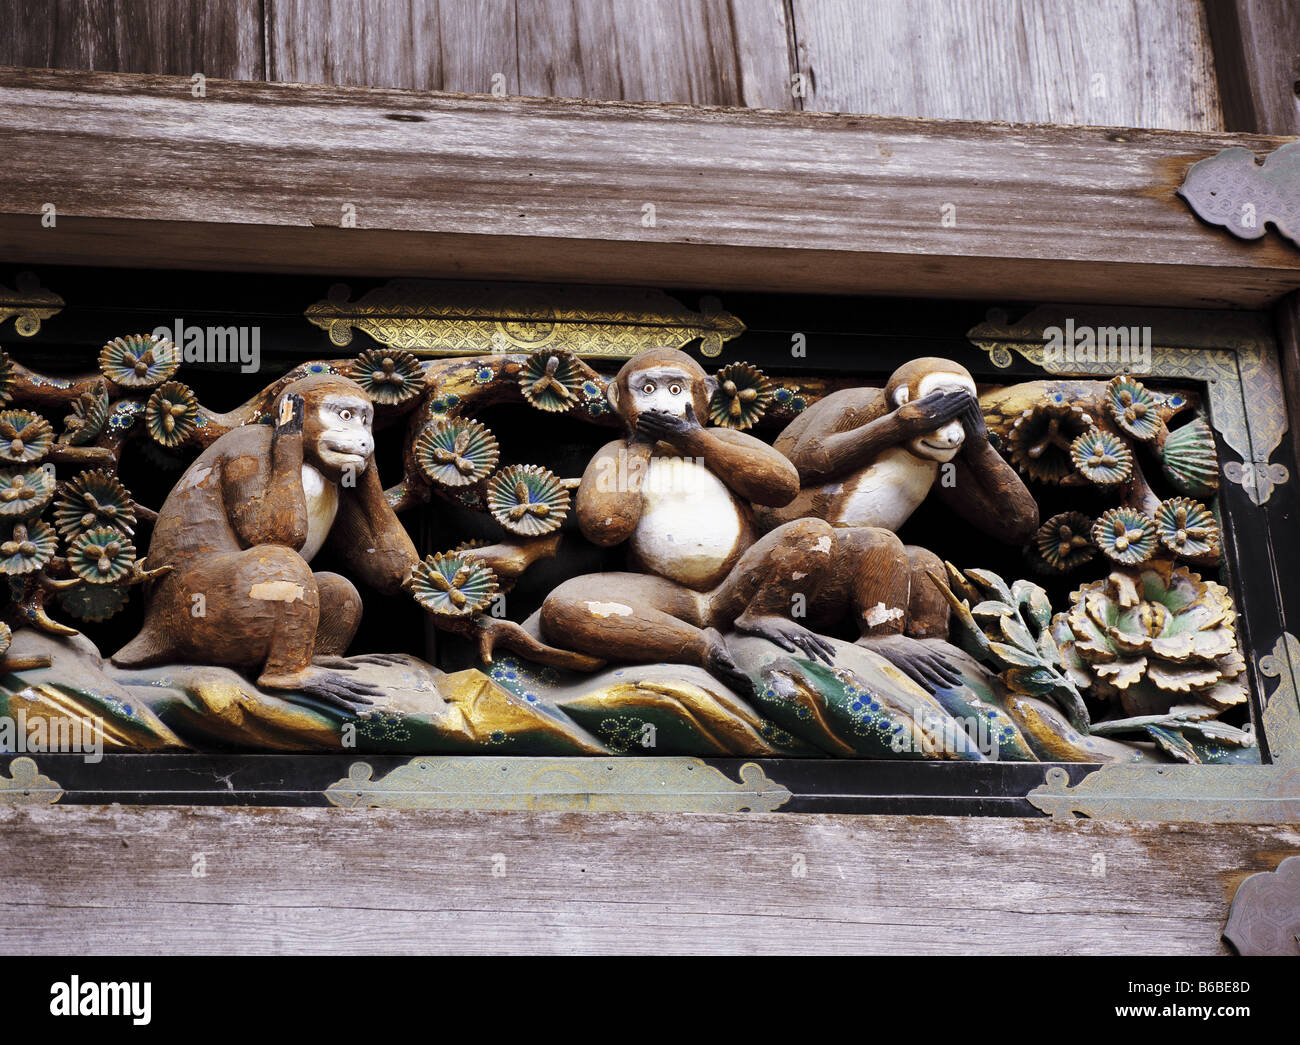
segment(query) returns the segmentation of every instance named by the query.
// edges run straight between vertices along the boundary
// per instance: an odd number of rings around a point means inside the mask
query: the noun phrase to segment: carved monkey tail
[[[174,657],[174,651],[169,643],[160,638],[158,631],[147,620],[140,633],[133,640],[113,654],[110,659],[115,666],[126,668],[142,668],[166,663]]]

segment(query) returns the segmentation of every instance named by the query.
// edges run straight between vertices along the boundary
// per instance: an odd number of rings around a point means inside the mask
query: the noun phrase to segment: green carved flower
[[[157,387],[171,378],[179,367],[181,359],[171,339],[137,334],[116,338],[105,345],[101,351],[99,361],[101,371],[109,380],[123,388],[136,389],[149,389]]]
[[[48,421],[39,414],[29,410],[15,409],[0,411],[0,460],[15,464],[27,464],[39,461],[45,457],[54,442],[54,433]]]
[[[10,575],[22,575],[37,571],[50,561],[57,549],[57,538],[52,527],[38,519],[14,525],[10,531],[8,539],[0,543],[0,571]]]
[[[1078,471],[1091,482],[1101,485],[1109,485],[1126,481],[1133,475],[1133,456],[1127,445],[1115,433],[1094,427],[1077,438],[1071,445],[1071,458]]]
[[[71,412],[63,418],[65,431],[57,439],[61,444],[77,446],[87,444],[103,431],[109,412],[109,397],[106,383],[100,380],[71,403]]]
[[[487,564],[454,552],[428,556],[414,568],[406,584],[420,605],[434,615],[445,617],[466,617],[482,611],[499,589],[495,572]]]
[[[13,362],[4,350],[0,348],[0,405],[7,404],[12,397],[13,389],[16,382],[16,372]]]
[[[750,428],[762,418],[772,398],[772,383],[758,368],[742,361],[724,366],[716,375],[717,387],[710,400],[710,420],[716,425],[742,430]]]
[[[1046,483],[1078,482],[1071,456],[1072,445],[1077,438],[1092,427],[1092,419],[1080,406],[1072,404],[1061,395],[1049,396],[1033,406],[1023,411],[1013,424],[1007,438],[1007,454],[1012,464],[1027,477]]]
[[[349,376],[361,386],[374,403],[386,406],[399,405],[419,395],[425,387],[425,374],[419,359],[407,350],[384,348],[364,350],[349,367]]]
[[[506,530],[522,536],[537,536],[557,530],[568,513],[570,501],[569,493],[557,477],[547,469],[534,465],[513,465],[498,472],[488,483],[486,497],[489,511]]]
[[[1158,545],[1154,521],[1141,512],[1126,506],[1106,511],[1097,521],[1092,528],[1093,541],[1107,557],[1118,563],[1126,565],[1138,565],[1149,559]]]
[[[27,469],[0,469],[0,516],[10,520],[23,519],[40,513],[54,496],[56,484],[52,472],[41,466]]]
[[[416,439],[413,448],[414,461],[421,472],[430,482],[447,487],[467,486],[481,481],[496,467],[499,457],[499,447],[492,433],[479,422],[461,418],[447,418],[424,428]]]
[[[101,622],[110,618],[124,608],[129,598],[129,589],[124,585],[101,584],[83,584],[60,592],[58,598],[63,609],[71,615],[81,620],[92,622]]]
[[[1189,498],[1181,497],[1163,501],[1153,514],[1159,540],[1168,550],[1181,557],[1190,558],[1200,558],[1217,556],[1220,544],[1220,534],[1218,525],[1213,515],[1205,505]]]
[[[1246,694],[1241,678],[1246,664],[1238,652],[1232,601],[1225,588],[1168,561],[1157,560],[1135,569],[1116,569],[1107,579],[1084,585],[1071,595],[1071,609],[1053,618],[1052,629],[1061,645],[1063,663],[1077,686],[1120,704],[1128,715],[1168,714],[1175,707],[1198,704],[1220,709],[1245,702]]]
[[[54,521],[60,534],[69,542],[85,531],[107,527],[115,529],[124,535],[132,534],[136,519],[133,498],[112,472],[105,470],[84,471],[65,484],[55,506]]]
[[[165,447],[175,447],[184,444],[196,430],[199,411],[199,404],[193,392],[181,382],[167,382],[154,391],[147,402],[145,412],[147,430],[154,441]]]
[[[1108,384],[1103,403],[1107,413],[1119,428],[1138,441],[1149,442],[1155,439],[1163,427],[1159,405],[1153,395],[1137,380],[1124,374],[1115,378]]]
[[[519,379],[521,391],[525,399],[535,408],[549,412],[566,412],[579,401],[581,389],[586,378],[583,367],[570,351],[544,349],[531,353],[520,370]]]
[[[1054,516],[1041,525],[1034,538],[1032,562],[1047,572],[1064,573],[1074,569],[1092,559],[1096,552],[1096,547],[1091,538],[1093,520],[1079,512],[1065,512]]]
[[[129,574],[136,560],[136,552],[132,543],[117,529],[104,527],[84,532],[74,539],[68,551],[69,566],[77,576],[91,584],[111,584],[121,580]]]

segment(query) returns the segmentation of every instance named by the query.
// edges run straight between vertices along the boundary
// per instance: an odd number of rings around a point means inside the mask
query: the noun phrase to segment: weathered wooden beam
[[[370,810],[0,806],[0,950],[7,954],[190,953],[592,953],[596,952],[1181,954],[1225,952],[1220,936],[1235,888],[1250,873],[1271,870],[1300,846],[1297,826],[1162,825],[923,817],[425,812]]]
[[[7,69],[0,78],[0,257],[9,261],[706,286],[716,288],[1092,301],[1216,307],[1262,307],[1300,284],[1300,253],[1276,236],[1248,244],[1198,222],[1174,192],[1189,165],[1234,142],[1270,152],[1280,139],[1199,133],[1003,125],[628,104],[437,95],[403,91],[207,81],[206,97],[193,98],[189,79]],[[41,221],[47,203],[55,207],[56,226]]]

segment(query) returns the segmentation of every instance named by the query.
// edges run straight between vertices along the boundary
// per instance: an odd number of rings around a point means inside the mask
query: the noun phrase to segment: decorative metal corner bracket
[[[1244,880],[1235,893],[1223,935],[1242,956],[1287,955],[1300,956],[1300,856],[1293,856],[1282,860],[1275,871],[1254,874]]]
[[[1191,166],[1177,192],[1199,218],[1212,225],[1222,226],[1241,239],[1257,239],[1266,235],[1266,226],[1271,223],[1281,235],[1300,248],[1300,142],[1293,142],[1280,147],[1266,157],[1262,165],[1257,164],[1255,154],[1249,149],[1239,146],[1228,148]]]
[[[37,276],[30,272],[21,272],[15,279],[16,289],[12,290],[0,284],[0,324],[15,316],[15,329],[20,336],[31,337],[38,332],[42,321],[55,315],[63,309],[65,302],[60,296],[42,287]]]
[[[398,279],[372,290],[350,302],[351,290],[345,283],[330,286],[326,299],[309,306],[304,313],[308,321],[326,331],[334,345],[345,346],[352,341],[354,327],[379,343],[423,356],[448,356],[521,352],[561,348],[589,358],[626,358],[650,347],[682,347],[698,337],[703,356],[718,357],[724,344],[744,332],[745,324],[724,310],[717,298],[703,297],[697,313],[658,289],[528,284],[501,284]]]
[[[1002,309],[990,310],[985,321],[968,330],[966,337],[1000,368],[1010,367],[1014,353],[1053,375],[1108,379],[1120,373],[1159,378],[1186,379],[1206,383],[1210,423],[1241,460],[1223,464],[1225,478],[1243,487],[1256,506],[1267,502],[1275,486],[1289,481],[1289,469],[1271,460],[1289,426],[1274,336],[1265,318],[1255,314],[1188,310],[1165,316],[1164,311],[1129,307],[1097,307],[1056,304],[1039,306],[1013,323]]]
[[[56,803],[64,794],[63,788],[51,778],[40,773],[35,762],[29,757],[15,757],[9,763],[10,778],[0,777],[0,805],[41,805]]]
[[[370,764],[358,761],[351,766],[348,777],[331,785],[324,793],[331,804],[349,808],[450,809],[621,812],[772,812],[792,798],[789,790],[769,779],[760,766],[751,762],[741,766],[739,784],[697,758],[637,758],[633,759],[421,756],[374,781]]]
[[[1300,640],[1284,632],[1271,653],[1259,659],[1261,674],[1280,679],[1277,688],[1265,700],[1262,712],[1263,729],[1274,762],[1261,766],[1218,766],[1115,764],[1100,767],[1071,788],[1066,771],[1058,766],[1048,770],[1046,783],[1031,790],[1027,797],[1035,807],[1060,820],[1081,816],[1096,819],[1214,823],[1279,823],[1300,821],[1300,690],[1295,673],[1300,664]]]

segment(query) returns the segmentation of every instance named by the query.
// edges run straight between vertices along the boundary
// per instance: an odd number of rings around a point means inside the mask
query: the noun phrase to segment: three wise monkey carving
[[[851,388],[829,395],[799,415],[771,445],[738,430],[703,426],[717,382],[680,350],[651,350],[630,359],[608,385],[607,397],[624,430],[590,460],[576,492],[575,515],[582,534],[600,548],[626,548],[627,571],[576,576],[559,584],[525,625],[480,616],[473,627],[485,660],[497,644],[547,664],[592,671],[605,662],[696,664],[744,695],[753,688],[726,645],[728,633],[757,636],[826,664],[834,664],[833,635],[850,621],[857,640],[930,689],[959,682],[956,671],[928,639],[947,637],[947,607],[927,575],[942,566],[932,552],[903,546],[896,532],[933,488],[964,520],[1010,542],[1026,541],[1039,524],[1034,499],[989,443],[970,374],[952,361],[920,358],[898,369],[884,389]],[[175,663],[217,664],[247,671],[263,689],[302,693],[346,710],[374,699],[375,687],[348,677],[361,659],[344,657],[360,623],[364,601],[352,581],[390,596],[406,584],[420,557],[384,493],[374,461],[373,405],[363,388],[341,375],[318,374],[289,383],[276,401],[271,424],[246,424],[220,437],[190,465],[160,510],[146,558],[151,571],[143,630],[111,659],[122,668]],[[555,538],[507,541],[468,552],[509,578],[556,550]],[[328,543],[352,578],[312,569],[312,559]],[[936,483],[942,466],[952,464],[956,482]]]
[[[831,664],[834,648],[817,630],[834,627],[851,611],[859,627],[858,643],[883,656],[928,689],[960,683],[960,675],[924,638],[947,638],[947,605],[926,574],[943,569],[938,557],[921,548],[905,548],[895,533],[934,487],[964,519],[1012,543],[1027,540],[1039,524],[1036,504],[1021,480],[990,446],[970,373],[946,359],[918,359],[898,369],[884,389],[848,389],[828,396],[792,422],[772,447],[740,432],[699,425],[715,384],[689,356],[675,350],[643,353],[628,362],[609,387],[608,399],[624,423],[626,436],[607,445],[591,460],[577,494],[577,517],[585,537],[603,547],[626,543],[632,572],[596,574],[573,579],[556,588],[542,608],[540,624],[545,639],[604,659],[698,664],[747,693],[751,684],[737,671],[722,634],[726,630],[760,636]],[[954,484],[935,484],[941,464],[956,468]]]

